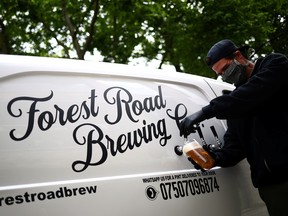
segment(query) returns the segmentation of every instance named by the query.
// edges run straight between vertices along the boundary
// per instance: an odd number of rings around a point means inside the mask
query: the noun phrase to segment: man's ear
[[[234,54],[235,54],[235,58],[239,63],[244,64],[248,61],[247,60],[238,49]]]

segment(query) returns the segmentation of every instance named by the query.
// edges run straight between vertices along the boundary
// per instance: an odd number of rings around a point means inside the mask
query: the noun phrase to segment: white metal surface
[[[180,73],[149,69],[141,67],[85,61],[36,57],[0,55],[0,134],[1,138],[0,151],[0,215],[93,215],[177,215],[181,216],[190,215],[204,216],[209,215],[221,216],[262,215],[264,207],[251,183],[248,168],[243,165],[228,169],[215,168],[207,173],[196,171],[184,155],[179,156],[174,152],[175,145],[183,145],[183,138],[179,136],[177,124],[185,115],[193,113],[205,105],[225,88],[233,88],[229,85],[205,78]],[[214,119],[201,123],[202,138],[197,132],[190,137],[209,143],[217,143],[210,127],[214,127],[221,142],[225,128],[223,122]],[[248,193],[252,202],[244,202]]]

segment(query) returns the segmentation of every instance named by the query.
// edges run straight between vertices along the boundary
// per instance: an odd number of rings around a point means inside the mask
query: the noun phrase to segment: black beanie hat
[[[227,57],[232,54],[237,50],[240,50],[244,48],[248,48],[250,46],[246,46],[238,47],[232,41],[228,39],[223,39],[225,40],[222,40],[213,45],[209,51],[208,52],[206,59],[206,64],[210,67],[211,67],[218,61],[223,58]]]

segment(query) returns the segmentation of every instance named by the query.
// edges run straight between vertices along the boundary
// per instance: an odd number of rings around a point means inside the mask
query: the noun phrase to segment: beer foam
[[[194,138],[194,140],[188,143],[183,146],[183,151],[185,154],[190,151],[197,148],[201,148],[201,146]]]

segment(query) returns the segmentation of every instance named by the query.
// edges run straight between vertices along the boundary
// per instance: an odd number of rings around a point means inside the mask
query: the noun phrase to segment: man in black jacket
[[[222,149],[211,151],[211,155],[215,158],[215,166],[227,167],[235,165],[246,157],[250,166],[253,185],[258,189],[261,198],[266,204],[270,216],[288,216],[288,210],[288,109],[286,99],[288,96],[288,60],[285,55],[274,53],[258,59],[255,64],[247,59],[246,52],[248,46],[238,47],[230,40],[225,39],[220,41],[211,47],[207,55],[206,62],[209,67],[227,82],[232,83],[237,87],[231,93],[220,96],[210,101],[209,105],[205,106],[199,111],[185,118],[180,124],[180,135],[188,136],[190,133],[195,132],[196,125],[202,121],[215,117],[219,119],[226,119],[228,128],[224,136],[224,145]]]

